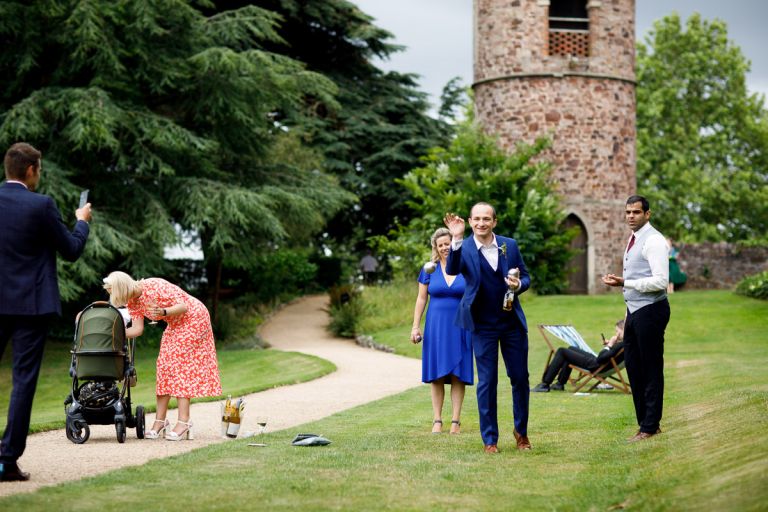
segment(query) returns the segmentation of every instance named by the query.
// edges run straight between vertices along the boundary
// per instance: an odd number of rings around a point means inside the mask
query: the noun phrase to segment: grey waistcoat
[[[626,253],[624,259],[623,276],[625,280],[631,280],[645,278],[652,276],[651,268],[647,260],[642,257],[642,249],[648,237],[655,235],[662,235],[654,228],[652,227],[639,236],[636,235],[635,243],[628,253]],[[623,293],[625,302],[630,313],[633,313],[643,307],[660,301],[666,299],[667,295],[666,289],[653,292],[643,292],[633,289],[623,288]]]

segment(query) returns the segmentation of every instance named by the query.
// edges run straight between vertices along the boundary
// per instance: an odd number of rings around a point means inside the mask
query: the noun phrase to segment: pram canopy
[[[127,349],[125,326],[123,318],[119,311],[107,302],[97,302],[90,305],[83,311],[78,320],[73,350],[75,375],[81,379],[109,379],[122,380],[125,375],[125,369]]]

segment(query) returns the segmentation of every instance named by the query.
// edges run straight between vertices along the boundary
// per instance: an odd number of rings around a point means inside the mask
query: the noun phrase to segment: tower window
[[[551,0],[549,11],[549,55],[564,56],[589,57],[589,21],[586,4],[586,0]]]

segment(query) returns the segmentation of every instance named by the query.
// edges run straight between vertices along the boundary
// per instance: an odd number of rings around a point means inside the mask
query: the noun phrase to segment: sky
[[[407,47],[404,51],[394,54],[389,60],[377,63],[381,69],[420,74],[419,82],[422,90],[429,93],[433,104],[437,103],[443,87],[453,77],[459,76],[467,87],[472,84],[473,32],[473,0],[350,0],[375,19],[374,23],[392,33],[394,37],[391,42]],[[655,21],[676,11],[684,20],[697,11],[706,19],[718,18],[727,23],[729,39],[739,46],[747,59],[751,61],[751,71],[747,76],[747,85],[750,92],[762,93],[768,98],[768,26],[768,0],[636,0],[636,39],[643,42]]]

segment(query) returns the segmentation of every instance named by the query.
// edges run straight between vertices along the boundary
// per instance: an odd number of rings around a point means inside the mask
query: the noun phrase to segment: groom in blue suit
[[[66,227],[54,202],[50,197],[35,192],[42,170],[41,153],[29,144],[17,142],[5,153],[4,162],[6,182],[0,186],[0,296],[0,358],[10,339],[13,348],[12,389],[9,406],[7,423],[0,445],[0,481],[24,481],[30,478],[29,474],[20,470],[16,461],[24,452],[30,422],[31,410],[43,354],[44,345],[51,319],[61,311],[56,265],[56,253],[60,252],[66,260],[75,261],[82,254],[88,237],[91,206],[87,204],[75,212],[77,221],[72,232]]]
[[[477,396],[481,434],[487,453],[496,453],[499,434],[497,415],[498,354],[500,347],[512,388],[514,423],[514,435],[518,450],[531,450],[527,434],[529,399],[527,322],[517,296],[529,288],[530,278],[515,240],[493,234],[497,221],[495,209],[489,204],[481,202],[471,208],[469,221],[474,236],[468,241],[463,241],[465,226],[464,220],[453,214],[447,214],[444,220],[452,235],[452,244],[445,271],[451,275],[462,274],[466,282],[466,289],[457,311],[456,324],[471,332],[478,374]],[[506,311],[503,307],[505,295],[509,288],[515,291],[512,310]],[[508,271],[515,268],[519,269],[519,277],[508,277]]]

